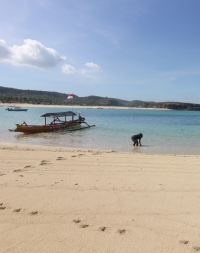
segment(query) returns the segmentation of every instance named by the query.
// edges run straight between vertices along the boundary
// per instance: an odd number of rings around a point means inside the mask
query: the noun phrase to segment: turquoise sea
[[[135,152],[161,154],[200,154],[200,112],[188,111],[160,110],[121,109],[71,108],[66,108],[28,107],[28,112],[7,112],[4,107],[0,107],[0,114],[1,126],[0,130],[1,142],[9,142],[42,145],[46,145],[93,149],[114,150],[122,152]],[[79,131],[69,132],[65,131],[59,132],[32,134],[26,134],[11,132],[7,129],[15,129],[15,123],[23,123],[24,121],[28,124],[44,124],[44,118],[40,117],[43,113],[52,112],[67,111],[72,110],[75,112],[82,112],[82,115],[90,125],[97,125],[94,127]],[[143,133],[142,146],[134,147],[131,139],[131,135],[139,133]]]

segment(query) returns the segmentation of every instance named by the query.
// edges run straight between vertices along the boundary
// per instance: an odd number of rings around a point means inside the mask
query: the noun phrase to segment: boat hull
[[[8,108],[4,110],[11,111],[27,111],[29,109],[16,109]]]
[[[71,122],[63,124],[58,125],[60,124],[42,125],[24,125],[16,124],[16,130],[15,128],[14,132],[31,133],[49,132],[57,131],[62,130],[64,130],[73,127],[80,126],[81,122]]]

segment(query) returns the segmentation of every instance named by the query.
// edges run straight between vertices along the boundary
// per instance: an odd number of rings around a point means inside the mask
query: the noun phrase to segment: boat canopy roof
[[[66,111],[68,112],[61,112],[51,113],[47,113],[43,115],[40,116],[42,117],[50,117],[54,118],[58,117],[73,116],[77,115],[77,114],[71,111]]]

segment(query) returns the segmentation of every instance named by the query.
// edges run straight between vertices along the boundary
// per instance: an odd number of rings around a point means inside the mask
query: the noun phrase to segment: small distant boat
[[[101,107],[97,107],[97,109],[104,109]]]
[[[6,108],[5,110],[10,111],[25,111],[29,110],[24,108],[18,107],[8,107],[10,108]]]
[[[21,124],[16,124],[16,129],[14,130],[10,130],[10,131],[26,133],[31,133],[50,132],[64,130],[69,129],[67,130],[73,131],[90,127],[95,126],[95,125],[89,126],[86,121],[85,123],[85,118],[81,117],[79,112],[77,120],[73,117],[77,115],[77,114],[71,111],[66,111],[68,112],[47,113],[40,116],[45,118],[45,124],[43,125],[28,125],[25,121]],[[48,125],[47,123],[47,118],[53,118],[53,119]],[[67,117],[70,116],[72,120],[67,120],[66,117]],[[82,123],[87,125],[84,127],[80,127]],[[64,117],[64,119],[63,120],[60,118]],[[77,128],[74,127],[79,127]]]

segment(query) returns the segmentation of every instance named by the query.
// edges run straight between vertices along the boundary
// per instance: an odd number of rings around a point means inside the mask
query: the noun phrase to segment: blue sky
[[[172,101],[200,103],[200,4],[199,0],[50,0],[0,0],[0,86],[23,89],[53,91],[65,93],[71,93],[81,96],[97,95],[97,96],[121,98],[126,100],[161,101]]]

